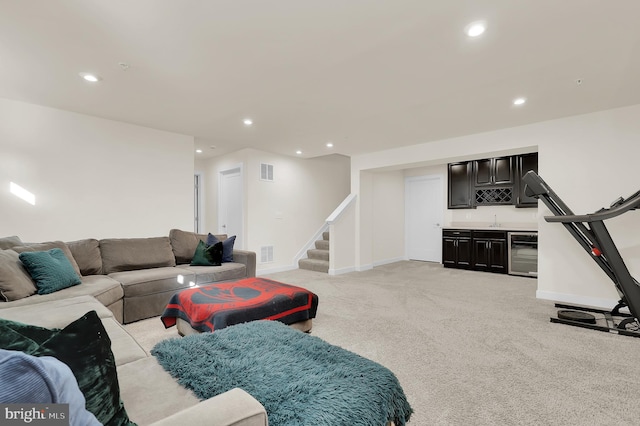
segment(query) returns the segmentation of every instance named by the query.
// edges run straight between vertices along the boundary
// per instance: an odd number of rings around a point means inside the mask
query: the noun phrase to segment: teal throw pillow
[[[233,262],[233,252],[234,244],[236,237],[235,235],[222,241],[223,251],[222,258],[222,262]],[[213,245],[221,241],[217,237],[210,233],[208,235],[206,245]]]
[[[204,241],[200,240],[197,246],[190,265],[193,266],[220,266],[221,264],[223,253],[223,243],[218,243],[208,246]]]
[[[10,350],[21,351],[34,356],[52,356],[63,362],[71,369],[86,400],[86,409],[94,414],[98,421],[107,426],[136,426],[129,419],[120,397],[115,360],[111,351],[111,341],[100,319],[95,311],[91,311],[61,330],[33,326],[0,318],[0,348]]]
[[[65,288],[80,284],[82,280],[75,271],[69,260],[61,249],[56,248],[45,251],[25,252],[20,253],[19,258],[36,284],[38,294],[49,294]]]

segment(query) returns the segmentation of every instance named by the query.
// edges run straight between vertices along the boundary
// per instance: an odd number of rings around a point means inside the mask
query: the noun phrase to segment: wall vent
[[[274,166],[270,164],[262,163],[261,164],[260,179],[264,181],[272,181],[274,180],[273,176],[273,172]]]
[[[261,249],[261,253],[260,260],[261,258],[261,263],[269,263],[274,261],[273,254],[273,246],[262,246]]]

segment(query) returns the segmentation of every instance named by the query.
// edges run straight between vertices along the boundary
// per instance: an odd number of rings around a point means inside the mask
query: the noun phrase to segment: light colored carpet
[[[535,299],[536,279],[449,269],[437,264],[418,262],[398,262],[366,271],[334,276],[306,270],[297,270],[267,275],[272,279],[308,288],[319,296],[318,314],[313,325],[313,335],[378,362],[392,370],[398,378],[414,410],[410,425],[640,425],[640,407],[632,397],[640,393],[640,339],[550,323],[548,318],[556,312],[552,302]],[[158,340],[178,335],[174,328],[165,330],[159,318],[153,318],[125,326],[149,351]],[[603,285],[610,284],[603,275]]]

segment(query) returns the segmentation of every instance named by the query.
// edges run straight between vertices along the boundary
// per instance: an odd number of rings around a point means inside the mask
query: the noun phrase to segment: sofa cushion
[[[18,236],[11,236],[9,237],[4,237],[0,238],[0,250],[10,249],[15,246],[24,245]]]
[[[111,273],[109,277],[121,283],[124,293],[125,298],[140,296],[144,296],[167,291],[177,290],[189,287],[189,283],[195,281],[195,275],[181,268],[171,267],[166,267]]]
[[[222,261],[223,247],[222,242],[207,246],[204,241],[199,241],[195,252],[192,260],[190,264],[192,266],[220,266]]]
[[[84,287],[83,291],[78,293],[78,295],[88,294],[94,297],[105,306],[109,306],[124,297],[124,292],[120,282],[104,275],[91,275],[82,277],[82,287]]]
[[[79,275],[81,275],[81,272],[68,246],[64,242],[60,241],[50,241],[52,242],[35,243],[31,244],[27,244],[11,248],[18,253],[49,250],[54,248],[58,248],[62,250],[65,255],[69,260],[75,271]]]
[[[102,256],[103,273],[107,275],[116,272],[130,271],[151,268],[170,267],[176,265],[174,255],[168,237],[154,237],[148,238],[108,239],[100,240],[100,248]]]
[[[195,275],[195,284],[199,285],[207,283],[235,280],[248,277],[246,267],[244,264],[232,262],[222,263],[222,266],[200,266],[180,265],[179,268],[187,272]]]
[[[22,263],[19,259],[19,254],[12,250],[0,250],[0,301],[4,302],[18,300],[32,295],[36,293],[37,289],[33,281]]]
[[[149,356],[144,350],[118,322],[111,311],[91,296],[77,296],[59,300],[52,300],[45,304],[34,304],[0,309],[0,318],[11,320],[47,328],[63,328],[72,321],[90,311],[96,311],[102,322],[111,340],[111,349],[115,357],[116,365],[121,365]],[[31,298],[40,298],[36,295]]]
[[[84,239],[66,243],[78,265],[82,276],[95,275],[102,274],[102,259],[98,240],[94,239]]]
[[[222,242],[223,246],[222,262],[233,262],[233,250],[236,237],[235,235],[227,238],[223,240],[221,240],[214,235],[208,234],[206,242],[207,245],[213,245],[219,242]]]
[[[42,295],[37,294],[21,299],[9,302],[0,303],[0,309],[18,306],[24,306],[38,304],[45,302],[49,303],[55,301],[59,301],[74,297],[85,296],[92,296],[99,300],[105,306],[109,306],[121,300],[124,294],[121,284],[117,281],[105,276],[89,276],[81,278],[83,282],[82,284],[66,288],[53,293]]]
[[[154,356],[133,362],[118,367],[118,374],[120,383],[121,397],[124,402],[131,420],[140,424],[148,425],[184,409],[196,405],[200,402],[193,392],[182,386],[159,365]],[[192,423],[193,426],[202,425],[228,424],[226,423],[218,423],[220,417],[216,411],[210,411],[209,417],[200,422]],[[177,422],[174,426],[181,426],[189,423]],[[239,407],[238,411],[242,412],[244,407]],[[231,425],[240,423],[227,423]],[[158,401],[163,401],[159,405]]]
[[[42,328],[0,319],[0,348],[18,350],[36,356],[53,356],[68,365],[71,369],[86,400],[86,408],[93,413],[103,425],[124,425],[131,424],[121,400],[115,361],[110,348],[111,341],[96,311],[90,311],[61,330]]]
[[[74,270],[69,260],[60,248],[54,248],[46,251],[36,252],[24,252],[19,255],[19,258],[35,282],[38,294],[47,294],[55,292],[65,288],[81,284],[81,279]]]
[[[180,229],[171,229],[169,235],[171,245],[175,258],[177,264],[189,264],[191,261],[200,240],[206,242],[208,234],[197,234],[193,232],[178,230]],[[215,235],[221,241],[227,238],[226,234]]]

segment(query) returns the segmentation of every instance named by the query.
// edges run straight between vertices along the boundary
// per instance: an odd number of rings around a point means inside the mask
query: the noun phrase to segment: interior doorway
[[[203,227],[201,222],[202,212],[201,213],[202,198],[201,194],[202,194],[201,188],[202,176],[199,174],[195,174],[194,177],[194,233],[200,233]]]
[[[219,176],[218,207],[218,233],[236,237],[234,248],[242,249],[244,244],[243,227],[244,222],[243,207],[244,192],[242,170],[242,166],[240,165],[231,169],[220,171]]]
[[[442,259],[442,226],[444,210],[442,176],[429,176],[409,177],[405,179],[405,248],[408,259],[435,262],[441,263]]]

